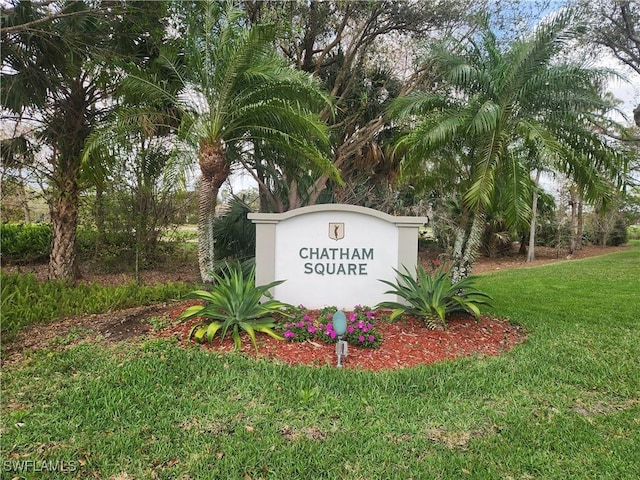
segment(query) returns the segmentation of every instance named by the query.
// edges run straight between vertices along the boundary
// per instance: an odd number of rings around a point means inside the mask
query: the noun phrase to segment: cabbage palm
[[[111,2],[62,1],[58,2],[14,0],[2,3],[0,29],[2,71],[0,75],[1,92],[0,103],[3,108],[16,114],[29,128],[19,125],[23,131],[32,129],[33,139],[50,147],[43,152],[47,168],[37,169],[38,175],[44,175],[53,232],[48,274],[55,279],[73,282],[77,278],[76,251],[76,236],[81,194],[87,184],[85,176],[90,163],[83,155],[87,140],[104,116],[111,95],[119,78],[119,69],[113,67],[115,61],[125,58],[129,64],[141,61],[153,43],[154,29],[158,30],[161,5],[150,2],[132,2],[116,4]],[[32,180],[41,182],[43,177]],[[134,22],[137,28],[129,28]]]
[[[561,61],[557,58],[578,32],[576,17],[571,11],[566,11],[539,27],[529,36],[514,40],[502,50],[496,37],[486,25],[481,28],[480,38],[459,44],[457,52],[443,46],[434,49],[429,60],[441,78],[442,92],[417,94],[400,99],[393,106],[390,114],[412,122],[413,127],[397,144],[406,154],[409,161],[421,163],[431,155],[453,145],[461,146],[455,155],[467,165],[466,178],[460,179],[464,209],[454,248],[452,278],[456,281],[469,275],[479,250],[487,209],[493,200],[498,176],[501,183],[509,186],[502,193],[509,198],[506,219],[513,224],[530,216],[530,172],[516,151],[525,146],[553,163],[553,169],[567,174],[582,187],[588,199],[602,196],[607,178],[616,172],[616,154],[593,131],[610,105],[602,97],[599,88],[610,72],[588,68],[586,65]]]
[[[267,24],[248,27],[242,20],[242,12],[227,4],[211,1],[195,4],[205,10],[201,12],[188,11],[185,20],[184,51],[181,56],[166,55],[167,63],[183,81],[183,87],[178,98],[184,111],[181,133],[196,149],[200,169],[198,231],[200,273],[203,281],[213,282],[214,252],[213,222],[219,189],[228,178],[234,163],[248,158],[265,143],[308,164],[308,169],[331,173],[334,178],[338,176],[330,161],[327,129],[316,113],[330,103],[311,76],[289,67],[273,48],[275,29]],[[130,78],[131,83],[138,80],[138,87],[150,95],[163,95],[162,85],[152,85],[140,79]]]

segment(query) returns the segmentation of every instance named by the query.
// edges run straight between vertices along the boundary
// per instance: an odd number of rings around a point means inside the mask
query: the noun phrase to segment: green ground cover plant
[[[23,224],[19,223],[0,223],[0,252],[2,253],[3,261],[12,260],[20,260],[26,262],[45,258],[49,255],[52,234],[50,225],[46,224],[38,223]]]
[[[624,252],[544,266],[497,272],[479,276],[477,286],[493,298],[492,312],[522,324],[530,336],[524,343],[499,357],[474,357],[403,370],[376,373],[332,368],[294,367],[235,354],[217,354],[195,347],[184,349],[171,340],[152,340],[136,345],[100,346],[88,343],[66,348],[32,352],[24,362],[2,367],[1,413],[3,474],[30,479],[42,478],[42,473],[16,470],[21,461],[66,461],[74,468],[69,472],[50,471],[46,478],[110,478],[161,479],[189,478],[316,479],[462,479],[640,479],[640,404],[638,286],[640,275],[640,250],[637,246]]]
[[[96,284],[83,284],[71,286],[59,281],[38,282],[32,274],[24,275],[16,273],[6,274],[0,271],[1,295],[1,330],[3,341],[10,340],[20,328],[30,324],[46,323],[63,316],[102,313],[116,309],[158,303],[179,298],[186,294],[194,286],[182,283],[161,284],[150,286],[137,285],[134,281],[126,285],[112,286],[103,286]]]

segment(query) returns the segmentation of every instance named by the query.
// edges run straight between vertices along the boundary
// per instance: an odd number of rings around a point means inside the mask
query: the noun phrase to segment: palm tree
[[[2,105],[22,118],[30,116],[40,123],[38,130],[39,140],[51,147],[51,153],[48,158],[49,203],[52,226],[52,243],[49,266],[49,276],[72,282],[76,277],[76,232],[80,194],[81,156],[84,143],[95,121],[98,110],[95,105],[102,97],[103,91],[95,81],[95,72],[87,64],[96,47],[90,47],[87,37],[96,43],[101,43],[103,31],[92,10],[83,1],[62,6],[62,17],[49,16],[45,7],[27,2],[17,2],[7,15],[7,27],[15,27],[39,23],[35,33],[28,28],[3,32],[3,45],[11,45],[3,54],[3,86]]]
[[[559,61],[558,56],[578,32],[577,18],[572,11],[565,11],[527,36],[514,40],[502,50],[496,36],[485,23],[480,30],[480,37],[459,43],[455,52],[442,45],[434,49],[429,60],[440,77],[442,91],[416,94],[397,100],[389,113],[400,119],[412,121],[412,127],[397,144],[406,154],[406,160],[421,163],[430,155],[456,144],[461,145],[456,154],[468,168],[461,170],[469,176],[459,182],[466,187],[461,193],[464,209],[454,245],[452,276],[454,282],[469,275],[478,253],[488,207],[493,200],[498,176],[502,184],[507,186],[501,194],[509,199],[505,218],[511,225],[530,218],[530,171],[522,162],[523,156],[517,153],[525,146],[531,146],[536,153],[553,161],[553,169],[567,174],[582,187],[587,198],[597,198],[603,194],[607,177],[617,173],[616,165],[617,155],[595,132],[595,126],[611,106],[602,98],[599,87],[610,72],[588,68],[582,64]]]
[[[185,21],[186,40],[183,54],[176,56],[167,54],[166,61],[174,69],[176,77],[184,81],[177,99],[163,90],[162,85],[151,84],[138,77],[129,78],[148,96],[166,97],[179,102],[183,109],[181,134],[197,149],[197,156],[200,169],[198,231],[200,273],[203,281],[213,282],[214,254],[213,224],[219,189],[229,176],[233,164],[249,158],[265,144],[307,163],[307,169],[328,172],[337,180],[338,176],[329,159],[329,143],[327,129],[316,113],[330,103],[311,76],[289,67],[273,48],[275,29],[267,24],[248,27],[243,20],[243,13],[228,4],[210,1],[196,5],[204,7],[204,12],[188,12]]]
[[[0,31],[2,43],[1,103],[2,107],[17,114],[20,120],[29,119],[35,130],[38,142],[49,147],[46,178],[52,227],[52,244],[49,265],[49,277],[72,282],[77,279],[76,252],[76,236],[81,192],[87,185],[83,183],[86,164],[83,160],[83,151],[89,136],[104,114],[104,107],[117,81],[116,68],[108,72],[116,56],[134,62],[136,55],[144,57],[144,50],[152,36],[146,28],[159,26],[156,3],[144,2],[117,5],[112,2],[31,2],[24,0],[16,0],[10,7],[2,9],[2,27]],[[130,22],[135,23],[139,29],[130,29]]]

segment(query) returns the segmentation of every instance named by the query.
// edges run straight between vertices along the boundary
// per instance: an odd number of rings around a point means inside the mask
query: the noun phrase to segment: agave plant
[[[389,319],[393,320],[405,313],[416,316],[423,317],[429,328],[446,327],[446,315],[456,312],[465,312],[472,315],[478,320],[480,315],[479,305],[489,305],[490,296],[477,290],[473,285],[474,280],[471,276],[453,284],[446,270],[442,268],[428,272],[421,266],[417,266],[415,277],[405,267],[403,272],[394,269],[398,277],[395,282],[384,280],[379,280],[393,288],[385,294],[393,294],[405,300],[405,303],[387,301],[379,303],[375,309],[393,309]]]
[[[279,340],[285,340],[274,331],[275,321],[272,315],[292,306],[270,298],[268,290],[284,281],[276,281],[260,286],[255,286],[255,266],[246,275],[238,265],[230,265],[220,273],[213,273],[215,281],[212,291],[196,290],[190,293],[187,297],[202,300],[207,304],[191,306],[180,317],[186,319],[197,317],[206,318],[190,330],[189,337],[200,343],[212,341],[219,330],[223,338],[231,331],[236,351],[241,348],[240,331],[247,332],[257,352],[256,332],[261,332]],[[264,296],[270,299],[261,302]]]

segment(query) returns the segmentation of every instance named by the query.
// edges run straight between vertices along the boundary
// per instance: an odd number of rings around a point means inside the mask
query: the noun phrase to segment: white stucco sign
[[[429,220],[425,217],[395,217],[369,208],[339,204],[327,204],[306,207],[279,214],[250,213],[249,217],[256,225],[256,284],[263,285],[275,280],[286,280],[283,284],[274,287],[273,294],[276,299],[296,305],[301,304],[308,308],[318,308],[335,305],[339,308],[349,309],[358,304],[372,306],[384,300],[398,300],[383,293],[389,288],[378,279],[394,280],[395,276],[393,269],[400,269],[404,266],[413,271],[417,261],[418,228]]]

